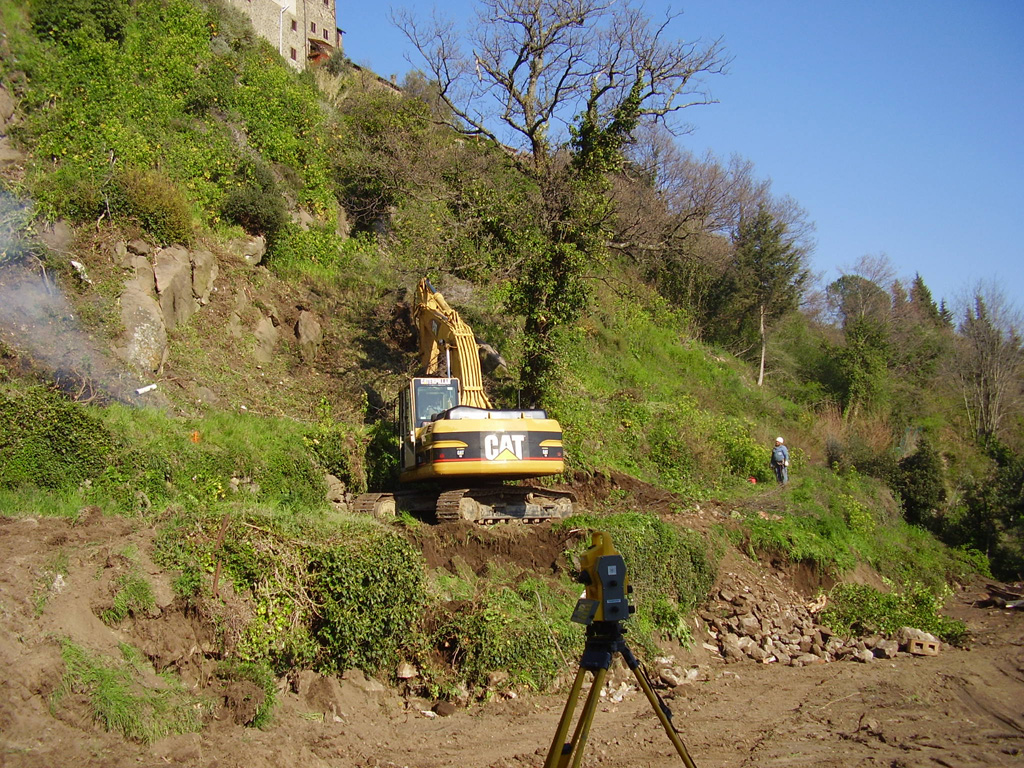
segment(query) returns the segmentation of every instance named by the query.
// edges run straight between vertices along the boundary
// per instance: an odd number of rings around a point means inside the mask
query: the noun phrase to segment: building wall
[[[342,47],[341,34],[337,27],[336,16],[336,0],[228,0],[232,5],[240,10],[250,18],[257,34],[269,41],[281,54],[286,61],[298,70],[304,69],[315,61]]]

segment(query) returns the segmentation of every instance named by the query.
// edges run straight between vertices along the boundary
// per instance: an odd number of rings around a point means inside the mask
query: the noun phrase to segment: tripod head
[[[624,559],[615,549],[609,536],[605,532],[592,531],[592,544],[581,557],[581,572],[576,580],[585,585],[585,597],[579,598],[571,620],[588,626],[593,622],[620,622],[628,619],[635,608],[628,603],[628,595],[633,591],[628,581]]]

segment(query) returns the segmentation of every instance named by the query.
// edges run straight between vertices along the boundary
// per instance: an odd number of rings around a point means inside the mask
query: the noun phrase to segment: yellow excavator
[[[465,520],[485,524],[501,522],[535,522],[566,517],[573,513],[573,493],[525,485],[520,481],[559,474],[564,470],[562,431],[558,422],[539,409],[496,410],[483,389],[479,347],[470,328],[425,277],[418,285],[412,319],[418,331],[421,375],[411,380],[398,396],[398,427],[401,444],[399,482],[405,487],[393,493],[366,493],[356,498],[354,510],[385,517],[400,511],[434,514],[439,522]]]

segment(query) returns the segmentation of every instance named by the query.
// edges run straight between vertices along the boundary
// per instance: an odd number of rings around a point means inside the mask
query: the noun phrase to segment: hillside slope
[[[831,460],[833,444],[858,445],[885,469],[895,465],[885,422],[833,419],[756,383],[745,361],[696,340],[688,313],[669,304],[628,259],[594,262],[588,309],[562,329],[545,405],[563,422],[572,470],[557,482],[577,491],[580,515],[556,525],[493,530],[429,524],[407,517],[382,522],[348,514],[353,493],[394,483],[393,397],[415,365],[406,291],[428,273],[480,334],[512,362],[512,377],[487,381],[497,402],[515,403],[526,386],[524,319],[509,310],[512,278],[536,243],[525,234],[535,190],[504,163],[501,148],[461,141],[434,126],[427,98],[378,93],[350,73],[297,77],[222,3],[179,0],[95,3],[90,13],[112,12],[109,35],[90,27],[41,29],[21,4],[0,0],[5,30],[0,97],[0,560],[0,663],[5,671],[0,716],[4,765],[540,765],[582,637],[568,618],[579,591],[571,565],[594,528],[611,530],[631,569],[638,611],[629,636],[680,714],[676,721],[700,766],[804,756],[812,765],[899,764],[908,754],[958,764],[997,764],[1019,740],[1018,615],[970,610],[959,592],[949,606],[979,633],[974,651],[945,646],[938,658],[876,657],[864,640],[898,615],[962,641],[962,627],[935,614],[949,588],[986,564],[978,553],[946,550],[924,529],[908,525],[890,485]],[[617,669],[591,742],[598,761],[634,766],[676,762],[644,699]],[[784,488],[768,482],[767,447],[781,431],[793,447],[792,482]],[[858,593],[846,614],[839,590],[828,593],[833,619],[854,635],[845,639],[823,625],[822,595],[837,582],[881,588]],[[987,724],[965,740],[966,720]]]

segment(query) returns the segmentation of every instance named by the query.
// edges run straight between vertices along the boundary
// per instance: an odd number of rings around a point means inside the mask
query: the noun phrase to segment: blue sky
[[[952,303],[981,282],[995,283],[1018,308],[1024,309],[1024,3],[1017,0],[786,0],[691,0],[670,6],[684,14],[672,24],[674,38],[722,39],[733,60],[728,73],[706,81],[718,103],[685,111],[693,133],[680,138],[681,145],[700,154],[709,149],[724,160],[734,153],[753,161],[758,177],[772,179],[774,194],[794,197],[817,227],[811,268],[829,282],[866,255],[889,257],[899,278],[920,273],[936,298]],[[339,1],[339,21],[348,58],[381,74],[402,76],[419,64],[405,38],[387,22],[390,8],[405,7],[427,17],[434,3],[348,5]],[[471,19],[473,2],[451,0],[438,6],[455,19]],[[670,4],[651,0],[644,5],[651,17],[659,17]]]

